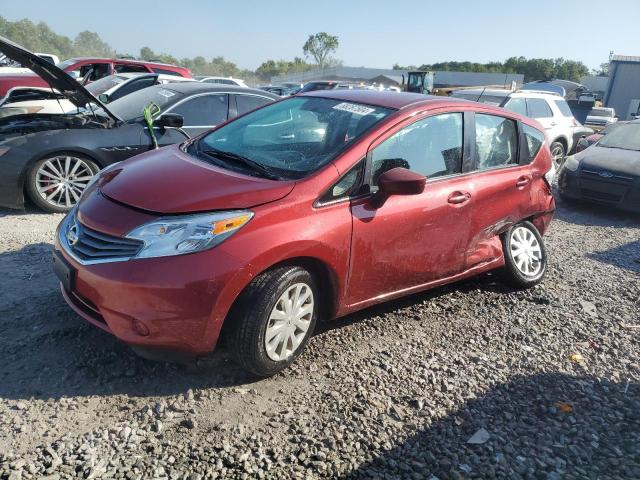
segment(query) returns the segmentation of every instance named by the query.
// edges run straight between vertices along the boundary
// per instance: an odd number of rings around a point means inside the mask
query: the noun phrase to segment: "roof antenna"
[[[478,102],[479,102],[485,92],[485,91],[487,88],[487,86],[485,86],[482,90],[480,94],[475,101]]]

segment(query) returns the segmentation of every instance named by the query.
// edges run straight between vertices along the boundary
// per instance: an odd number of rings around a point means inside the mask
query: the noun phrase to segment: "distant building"
[[[302,83],[317,80],[332,80],[336,81],[374,84],[382,84],[386,86],[400,86],[407,78],[408,70],[379,69],[360,67],[353,67],[340,66],[319,70],[313,70],[301,73],[283,75],[271,78],[271,83],[275,85],[285,82],[291,82]],[[513,81],[517,87],[523,84],[524,75],[520,74],[485,73],[439,71],[435,71],[434,86],[439,88],[485,86],[501,86],[510,89]]]
[[[596,95],[599,100],[603,99],[606,91],[609,78],[608,76],[596,76],[590,75],[582,78],[580,82]]]
[[[634,115],[640,114],[640,56],[629,56],[613,55],[610,61],[609,68],[609,79],[606,90],[604,100],[605,106],[614,108],[619,118],[624,120],[629,119]]]

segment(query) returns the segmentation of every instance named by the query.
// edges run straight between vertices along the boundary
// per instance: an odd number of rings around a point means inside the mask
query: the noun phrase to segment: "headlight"
[[[0,118],[9,116],[25,114],[36,113],[44,108],[40,106],[33,106],[31,107],[6,107],[0,108]]]
[[[144,242],[144,246],[136,258],[160,257],[178,255],[196,252],[212,248],[219,244],[241,228],[253,217],[253,212],[247,211],[231,211],[214,213],[162,218],[143,225],[130,232],[126,237],[140,240]]]
[[[570,171],[574,172],[578,170],[579,164],[579,160],[576,159],[574,155],[566,157],[563,167]]]

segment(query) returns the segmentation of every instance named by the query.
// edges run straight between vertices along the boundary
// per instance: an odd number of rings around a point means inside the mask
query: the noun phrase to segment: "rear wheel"
[[[532,223],[525,221],[512,226],[502,237],[503,252],[505,260],[505,265],[503,269],[503,278],[509,284],[518,288],[528,288],[537,284],[542,280],[546,271],[547,261],[546,250],[542,238],[536,228]]]
[[[308,271],[296,266],[285,266],[263,273],[252,282],[238,300],[237,307],[229,320],[234,322],[231,328],[231,347],[239,364],[253,373],[262,376],[270,376],[289,366],[303,351],[315,327],[318,306],[317,302],[318,296],[314,279]]]
[[[87,157],[76,154],[65,154],[61,153],[46,157],[35,163],[28,175],[26,189],[30,198],[38,207],[47,212],[62,213],[69,211],[79,200],[89,182],[99,170],[98,165]]]
[[[565,157],[566,153],[565,148],[562,142],[556,141],[551,144],[550,148],[552,159],[556,169],[556,172],[559,172],[560,168],[564,162]]]

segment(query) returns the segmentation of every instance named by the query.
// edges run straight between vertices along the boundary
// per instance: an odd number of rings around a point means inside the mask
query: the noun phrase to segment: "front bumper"
[[[55,249],[73,269],[74,276],[71,290],[67,290],[61,285],[63,296],[72,309],[86,320],[132,346],[153,350],[164,350],[191,356],[207,354],[215,347],[227,312],[246,281],[250,267],[217,248],[199,253],[180,256],[108,262],[88,265],[82,263],[72,252],[60,227],[56,235]]]
[[[640,178],[624,174],[619,174],[614,172],[607,172],[606,176],[601,176],[600,171],[588,169],[581,166],[575,172],[562,167],[558,177],[558,187],[561,195],[567,199],[581,200],[609,206],[626,211],[640,213]],[[608,177],[609,173],[613,175]]]

